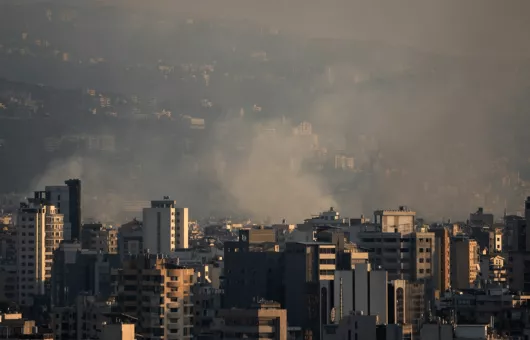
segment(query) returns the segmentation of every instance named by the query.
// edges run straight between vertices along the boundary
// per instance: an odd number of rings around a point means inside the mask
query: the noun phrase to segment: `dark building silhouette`
[[[65,183],[68,187],[69,195],[69,207],[68,205],[70,224],[71,222],[71,239],[75,239],[79,240],[80,236],[81,228],[81,181],[78,179],[70,179],[65,181]]]

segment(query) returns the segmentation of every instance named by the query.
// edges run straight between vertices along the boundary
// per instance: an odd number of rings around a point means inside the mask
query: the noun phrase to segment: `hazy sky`
[[[492,162],[502,154],[518,159],[522,143],[513,136],[528,136],[519,128],[529,114],[527,101],[530,84],[530,1],[456,0],[269,0],[141,0],[112,0],[150,15],[131,23],[141,34],[125,43],[150,47],[149,52],[157,51],[157,43],[175,51],[198,48],[203,59],[217,62],[211,81],[221,85],[202,89],[216,104],[229,96],[230,102],[221,111],[239,110],[250,97],[265,108],[262,117],[272,117],[268,123],[278,126],[278,117],[286,116],[294,126],[302,120],[309,120],[324,142],[354,134],[348,146],[354,149],[357,135],[373,136],[382,147],[379,153],[374,150],[366,158],[375,158],[381,178],[362,178],[356,187],[352,176],[344,176],[344,187],[352,193],[343,198],[331,197],[329,186],[340,186],[340,182],[326,176],[300,174],[288,155],[296,154],[302,161],[312,154],[289,135],[278,135],[274,143],[259,134],[262,126],[251,119],[226,121],[231,136],[214,138],[194,155],[193,160],[178,162],[171,145],[153,152],[147,143],[138,143],[135,158],[144,162],[146,178],[155,179],[133,188],[128,179],[98,160],[60,159],[50,165],[36,181],[39,185],[60,183],[65,178],[81,176],[95,194],[106,191],[106,183],[116,183],[123,197],[147,200],[168,194],[201,213],[241,209],[253,217],[298,220],[336,204],[348,215],[368,214],[372,208],[390,208],[405,204],[425,215],[440,218],[456,211],[462,217],[485,201],[482,191],[475,202],[469,201],[476,187],[484,191],[501,182],[498,172],[491,177]],[[251,61],[247,69],[236,63],[252,59],[245,54],[265,46],[258,34],[234,35],[221,30],[214,36],[191,30],[191,36],[170,45],[171,33],[151,30],[153,20],[184,16],[192,18],[222,18],[272,26],[301,37],[354,39],[379,42],[394,46],[411,46],[416,50],[430,52],[425,55],[406,49],[381,48],[385,44],[356,45],[345,52],[345,56],[321,46],[310,52],[301,52],[294,61],[270,47],[266,52],[275,62],[263,64]],[[274,83],[263,81],[269,76],[277,76],[282,67],[305,62],[315,68],[302,79],[288,73],[280,94],[270,90]],[[120,28],[110,28],[105,44],[96,39],[92,43],[102,51],[121,39]],[[256,75],[256,82],[237,83],[220,72]],[[247,149],[249,159],[240,159],[229,153],[238,138]],[[167,137],[161,134],[142,134],[142,142]],[[296,51],[304,51],[305,39],[294,40]],[[366,50],[361,56],[351,61],[351,49]],[[121,204],[102,201],[103,207],[113,211]],[[211,199],[214,184],[222,194],[220,199]],[[356,165],[364,166],[363,154],[356,153]],[[444,200],[426,201],[427,194]],[[239,135],[246,131],[254,133],[245,139]],[[232,44],[237,47],[232,54],[226,52]],[[215,137],[218,127],[206,131]],[[117,92],[122,78],[116,76]],[[152,88],[136,78],[137,84]],[[188,90],[190,85],[177,83]]]
[[[382,41],[387,43],[409,45],[424,50],[454,54],[466,54],[503,57],[530,57],[530,2],[523,0],[498,1],[494,0],[328,0],[273,0],[269,1],[253,0],[163,0],[151,1],[147,3],[127,0],[126,3],[179,12],[188,12],[194,16],[212,16],[260,22],[295,31],[301,34],[314,37],[353,38],[357,39]]]

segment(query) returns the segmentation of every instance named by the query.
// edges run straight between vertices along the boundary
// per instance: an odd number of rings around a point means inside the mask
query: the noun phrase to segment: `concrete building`
[[[518,294],[512,292],[498,284],[491,284],[482,289],[470,289],[461,291],[445,292],[438,301],[437,306],[437,314],[449,320],[452,319],[458,323],[469,324],[485,324],[491,322],[493,317],[498,330],[504,329],[513,332],[522,331],[526,322],[526,306],[530,299],[530,295]]]
[[[507,225],[511,230],[512,242],[511,247],[512,251],[509,252],[508,263],[508,281],[511,289],[518,290],[516,291],[530,292],[530,233],[526,231],[530,221],[530,196],[525,200],[524,207],[525,215],[524,220],[517,218],[507,219]]]
[[[0,226],[0,263],[16,261],[16,235],[17,235],[15,227],[11,225],[5,225],[4,227]]]
[[[403,279],[412,281],[421,280],[429,280],[433,278],[435,268],[436,250],[435,234],[430,232],[423,231],[406,233],[397,232],[382,232],[378,229],[359,232],[360,244],[362,248],[369,250],[369,256],[371,263],[388,271],[389,280]]]
[[[0,266],[0,302],[17,301],[18,297],[17,282],[17,267],[16,263],[11,262],[9,263],[2,263]]]
[[[285,285],[285,306],[288,312],[289,325],[302,328],[303,333],[306,338],[317,340],[322,338],[323,329],[322,325],[330,324],[330,318],[333,302],[332,287],[336,266],[336,246],[328,243],[309,242],[305,243],[287,243],[285,253],[284,279]]]
[[[21,203],[17,216],[17,248],[18,252],[17,261],[18,293],[18,303],[22,306],[32,306],[34,301],[34,296],[43,295],[46,293],[51,276],[51,270],[53,258],[53,251],[58,248],[60,243],[63,239],[63,215],[59,213],[55,206],[49,204],[42,192],[35,192],[35,197],[28,200],[28,203]]]
[[[417,336],[425,319],[426,302],[425,297],[425,284],[416,282],[411,282],[404,280],[396,280],[392,282],[389,300],[392,302],[389,314],[389,323],[393,323],[403,325],[411,325],[413,335]]]
[[[376,330],[377,340],[406,340],[411,339],[412,332],[411,325],[406,325],[389,324],[385,325],[381,325],[377,326]]]
[[[113,270],[113,275],[117,283],[118,303],[120,311],[131,316],[138,318],[137,333],[147,338],[164,340],[191,339],[192,334],[194,310],[191,292],[191,288],[194,283],[194,270],[177,265],[177,261],[170,260],[161,255],[145,254],[126,260],[123,265],[123,269]]]
[[[341,340],[345,339],[358,340],[377,340],[377,325],[378,323],[377,316],[365,315],[361,312],[351,313],[343,317],[338,324],[331,326],[326,326],[324,333],[323,340]]]
[[[450,244],[450,234],[448,229],[442,225],[438,227],[431,227],[429,231],[434,232],[435,236],[436,251],[434,259],[435,268],[434,269],[434,289],[442,292],[450,288],[450,257],[451,253]]]
[[[503,234],[502,229],[498,228],[489,231],[489,246],[488,250],[490,254],[495,254],[502,253],[503,251]]]
[[[51,315],[51,325],[55,335],[55,340],[74,340],[99,339],[102,329],[109,320],[106,314],[111,313],[114,302],[113,300],[101,299],[90,295],[82,294],[75,297],[74,304],[64,307],[53,307]]]
[[[136,340],[135,333],[135,325],[131,323],[130,324],[118,323],[114,324],[105,325],[101,330],[101,334],[97,339],[104,340]]]
[[[176,201],[171,200],[166,196],[163,200],[155,201],[151,201],[151,208],[144,208],[143,213],[143,245],[145,250],[151,253],[158,254],[168,254],[178,249],[188,248],[188,208],[176,208]]]
[[[120,257],[122,261],[128,256],[134,255],[138,255],[142,253],[144,248],[143,245],[143,225],[141,221],[135,219],[123,225],[119,228],[118,233],[118,250]]]
[[[118,243],[117,239],[118,231],[109,227],[105,227],[101,224],[84,224],[82,228],[81,237],[81,243],[82,249],[86,249],[104,253],[109,254],[118,254]]]
[[[475,213],[471,213],[469,219],[469,224],[472,226],[483,226],[492,227],[494,222],[494,215],[489,213],[484,213],[484,209],[480,206]]]
[[[364,264],[369,262],[369,252],[366,251],[353,244],[348,244],[344,246],[344,250],[337,252],[337,268],[346,270],[347,269],[355,269],[357,264]]]
[[[449,324],[428,323],[430,324],[424,324],[421,329],[420,334],[420,339],[439,340],[454,340],[454,330],[453,325]]]
[[[355,312],[363,313],[363,315],[377,316],[377,324],[384,324],[388,323],[388,276],[386,271],[382,270],[372,270],[371,264],[358,264],[354,270],[336,270],[333,286],[333,297],[335,318],[334,323],[339,323],[344,318]]]
[[[67,240],[75,239],[79,240],[80,236],[82,219],[81,210],[82,206],[81,199],[81,181],[78,179],[65,180],[65,186],[45,186],[45,194],[46,198],[50,204],[55,206],[64,217],[64,231],[65,235],[64,239]]]
[[[48,330],[37,329],[35,320],[30,320],[23,318],[22,314],[18,313],[0,313],[0,338],[3,339],[13,340],[24,339],[31,339],[54,340],[54,333]]]
[[[225,294],[224,301],[225,307],[248,308],[256,301],[260,299],[273,300],[281,303],[284,301],[283,268],[282,262],[284,254],[279,251],[279,244],[267,241],[275,240],[273,229],[266,230],[248,229],[239,231],[239,241],[224,242],[224,272],[225,276],[224,285]],[[251,236],[257,232],[259,237]],[[265,234],[264,231],[268,231],[270,235]]]
[[[268,301],[258,301],[252,307],[245,309],[224,309],[219,311],[218,316],[220,319],[219,325],[213,327],[218,339],[224,339],[231,340],[247,338],[248,339],[266,339],[287,340],[287,311],[281,308],[279,303]]]
[[[480,278],[483,283],[489,282],[506,283],[507,281],[507,270],[504,256],[496,255],[482,255],[480,258]]]
[[[345,227],[350,225],[350,219],[342,217],[338,211],[337,211],[332,207],[327,211],[321,212],[320,214],[314,215],[310,218],[305,220],[303,224],[296,225],[298,229],[304,229],[304,227],[326,226],[339,227]]]
[[[453,237],[451,248],[451,287],[455,289],[466,289],[474,287],[480,269],[479,250],[478,244],[475,240],[463,235],[460,235]]]
[[[130,324],[118,323],[114,324],[105,325],[102,330],[101,335],[99,338],[101,340],[136,340],[135,333],[135,325],[131,323]]]
[[[526,251],[526,220],[524,217],[513,215],[509,215],[504,217],[505,227],[503,233],[503,251],[519,252]]]
[[[223,290],[214,288],[210,285],[206,284],[195,284],[192,288],[194,308],[195,312],[193,332],[194,337],[196,338],[202,335],[211,334],[211,330],[218,312],[222,308],[221,301],[222,303]]]
[[[376,225],[380,226],[382,232],[401,233],[410,233],[414,231],[415,223],[415,217],[416,213],[410,210],[405,206],[400,206],[398,210],[378,210],[374,212],[374,221]]]
[[[52,269],[51,288],[51,292],[52,306],[69,306],[74,304],[76,299],[79,294],[91,295],[106,298],[112,294],[111,269],[121,268],[121,262],[118,255],[101,253],[97,251],[82,249],[80,243],[76,242],[64,242],[60,246],[54,253],[54,257]]]

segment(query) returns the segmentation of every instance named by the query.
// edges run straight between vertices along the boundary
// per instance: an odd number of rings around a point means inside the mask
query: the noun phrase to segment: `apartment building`
[[[45,196],[42,192],[35,192],[35,198],[28,199],[28,203],[21,203],[17,216],[17,248],[18,252],[17,261],[17,275],[19,279],[18,288],[18,303],[22,306],[32,306],[34,295],[42,295],[46,293],[51,275],[54,250],[58,248],[63,238],[63,215],[59,213],[55,206],[49,204]]]
[[[161,255],[143,254],[126,260],[123,265],[123,269],[113,270],[118,296],[118,305],[121,312],[138,318],[137,333],[150,339],[170,340],[175,339],[188,339],[192,338],[193,317],[194,311],[191,290],[194,280],[194,270],[180,266],[176,262]]]
[[[330,317],[333,304],[333,282],[335,278],[336,262],[336,248],[334,244],[318,242],[287,242],[284,256],[285,304],[290,326],[301,327],[306,338],[317,340],[322,338],[323,330],[322,325],[330,323]]]
[[[112,292],[111,269],[121,267],[119,255],[102,253],[98,251],[82,249],[80,242],[63,242],[57,250],[55,250],[52,268],[51,289],[51,300],[52,306],[69,306],[75,303],[76,297],[80,294],[88,294],[104,298],[110,296]]]
[[[480,260],[479,247],[477,241],[464,235],[458,235],[452,238],[451,253],[451,264],[450,268],[451,272],[451,287],[455,289],[466,289],[474,287],[480,268]]]
[[[95,296],[85,294],[81,294],[75,297],[74,305],[62,307],[56,307],[52,309],[51,318],[51,323],[55,336],[55,340],[75,340],[98,339],[105,324],[108,320],[107,314],[111,313],[115,300],[101,299]]]
[[[368,230],[359,232],[360,246],[365,249],[369,250],[369,256],[370,260],[374,265],[379,266],[388,271],[389,280],[396,280],[401,279],[414,281],[417,280],[427,280],[433,278],[435,267],[434,263],[436,251],[435,233],[424,231],[406,233],[396,232],[382,232],[378,229],[374,230]]]
[[[92,250],[108,254],[118,254],[118,231],[109,227],[105,227],[101,224],[84,224],[82,228],[81,237],[81,244],[83,249]]]
[[[482,255],[480,258],[480,277],[483,282],[488,282],[507,283],[507,275],[506,262],[504,257],[499,255]]]
[[[287,340],[287,311],[281,308],[279,303],[270,301],[258,301],[252,307],[245,309],[224,309],[219,311],[218,316],[220,320],[219,324],[213,327],[216,338],[231,340],[247,338],[252,339],[266,339]]]
[[[144,248],[143,245],[143,226],[142,222],[135,219],[121,226],[118,231],[118,251],[122,260],[131,255],[138,255],[142,253]]]
[[[239,231],[239,240],[224,243],[224,270],[225,276],[224,287],[225,291],[224,304],[231,307],[247,308],[258,299],[274,300],[283,303],[283,267],[281,262],[284,254],[279,251],[279,245],[275,242],[275,229],[247,229]]]
[[[376,225],[380,226],[382,232],[405,233],[410,233],[414,231],[415,223],[415,217],[416,213],[410,210],[405,206],[401,206],[396,210],[376,210],[374,213],[374,221]]]
[[[489,246],[488,250],[490,254],[495,254],[502,253],[503,249],[503,234],[502,229],[498,228],[489,231]]]
[[[143,245],[145,250],[155,254],[168,254],[178,249],[188,248],[188,208],[180,208],[176,207],[176,201],[170,200],[168,196],[164,196],[163,200],[151,201],[151,208],[143,208]]]
[[[51,205],[55,206],[64,217],[64,240],[78,239],[80,238],[81,226],[81,181],[78,179],[70,179],[65,181],[65,186],[46,186],[44,192],[46,198]]]
[[[374,340],[378,339],[376,335],[377,333],[377,328],[378,320],[377,316],[369,315],[365,315],[364,313],[355,311],[343,317],[336,325],[326,325],[323,340],[340,340],[344,339],[359,340]]]
[[[435,266],[434,271],[434,289],[442,292],[450,288],[450,240],[450,234],[448,228],[442,225],[443,226],[431,227],[429,230],[435,234],[435,253],[434,262]]]
[[[420,330],[426,316],[425,313],[426,308],[425,293],[425,284],[417,282],[410,282],[406,280],[396,280],[392,282],[389,299],[392,302],[390,314],[389,323],[394,323],[402,325],[410,325],[412,330],[413,335],[419,335]]]

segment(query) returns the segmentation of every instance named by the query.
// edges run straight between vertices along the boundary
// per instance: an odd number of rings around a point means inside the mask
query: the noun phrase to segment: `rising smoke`
[[[285,51],[267,50],[271,63],[293,65],[292,72],[297,75],[305,68],[318,68],[308,79],[297,80],[280,95],[268,89],[226,85],[207,92],[225,110],[239,110],[237,102],[245,102],[249,97],[262,99],[265,113],[258,118],[224,116],[222,124],[207,122],[207,137],[194,152],[176,152],[171,145],[154,150],[144,143],[165,136],[143,135],[134,148],[135,160],[141,163],[141,181],[131,181],[127,165],[120,172],[106,160],[96,157],[75,157],[54,161],[32,185],[31,189],[64,182],[65,178],[80,177],[86,189],[85,214],[103,220],[114,218],[125,200],[152,200],[165,194],[190,207],[194,216],[238,214],[263,219],[298,221],[330,206],[337,206],[344,214],[357,215],[375,209],[407,204],[429,218],[461,217],[478,206],[487,204],[498,213],[505,207],[516,209],[524,192],[515,193],[501,184],[503,179],[523,170],[529,156],[523,148],[529,137],[523,127],[530,115],[527,98],[530,87],[530,23],[525,16],[530,5],[527,1],[496,2],[487,0],[453,1],[317,1],[279,0],[273,1],[202,0],[170,2],[128,2],[122,5],[155,14],[187,16],[204,20],[220,17],[229,22],[246,21],[268,28],[275,27],[305,47],[293,49],[289,57],[273,59]],[[304,164],[315,157],[315,144],[292,134],[292,128],[302,121],[310,121],[319,137],[319,146],[331,152],[339,148],[355,156],[357,173],[331,174],[321,171],[306,171]],[[239,38],[218,36],[210,41],[204,41],[206,51],[223,51],[215,61],[217,70],[233,62],[226,52],[234,46],[234,59],[244,45],[259,46],[260,36]],[[134,29],[145,30],[142,40],[157,35],[156,43],[163,44],[164,29],[158,26],[150,36],[147,26],[137,24]],[[344,40],[326,41],[311,38],[331,38]]]

